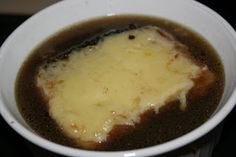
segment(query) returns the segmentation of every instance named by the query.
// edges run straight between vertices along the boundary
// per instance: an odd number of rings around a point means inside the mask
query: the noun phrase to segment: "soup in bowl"
[[[64,1],[56,4],[40,12],[29,19],[13,32],[2,46],[0,67],[1,73],[1,114],[12,127],[23,136],[38,145],[51,151],[70,156],[124,156],[128,155],[139,156],[158,155],[181,147],[199,138],[207,133],[223,120],[233,107],[235,102],[235,74],[233,70],[236,65],[233,60],[236,54],[234,43],[235,39],[235,32],[220,16],[204,6],[194,1],[173,2],[167,1],[136,1],[135,3],[118,1],[106,1],[102,4],[95,1],[82,1]],[[101,5],[101,9],[94,9]]]

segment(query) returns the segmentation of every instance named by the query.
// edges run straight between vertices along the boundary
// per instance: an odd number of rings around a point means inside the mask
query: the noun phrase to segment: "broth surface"
[[[34,130],[42,136],[50,140],[64,145],[68,145],[74,147],[79,147],[74,141],[65,135],[57,124],[49,115],[47,102],[36,85],[36,77],[39,67],[45,64],[49,64],[59,60],[66,60],[71,51],[75,49],[80,49],[88,46],[97,44],[103,37],[148,25],[157,26],[173,35],[178,41],[187,46],[192,57],[199,62],[207,65],[210,71],[214,73],[215,77],[215,81],[208,91],[198,99],[189,100],[186,110],[184,111],[179,108],[179,101],[172,102],[160,109],[158,114],[151,110],[143,114],[140,123],[134,127],[130,126],[118,125],[110,132],[107,140],[93,148],[99,150],[125,150],[146,147],[162,143],[183,135],[199,126],[209,118],[216,108],[220,100],[224,86],[224,71],[221,62],[214,49],[200,36],[186,28],[170,21],[151,17],[141,16],[131,16],[118,16],[95,19],[81,24],[75,25],[60,32],[47,40],[34,50],[23,65],[18,75],[16,83],[16,98],[19,109],[27,122]]]

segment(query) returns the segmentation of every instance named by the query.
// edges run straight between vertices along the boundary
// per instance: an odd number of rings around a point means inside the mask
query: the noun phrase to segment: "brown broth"
[[[158,18],[143,16],[125,15],[127,16],[116,16],[100,18],[72,26],[69,28],[65,29],[51,37],[37,47],[26,60],[22,66],[17,78],[15,88],[15,94],[19,110],[26,121],[38,134],[54,142],[74,147],[78,147],[71,138],[66,137],[53,119],[48,115],[48,106],[36,85],[36,77],[39,66],[46,63],[52,62],[58,59],[66,59],[67,55],[71,49],[84,47],[90,44],[94,44],[104,36],[147,25],[155,25],[171,33],[178,40],[189,47],[192,56],[199,62],[208,65],[210,71],[214,73],[216,80],[207,93],[197,101],[192,101],[188,102],[187,110],[183,111],[179,109],[178,102],[173,102],[161,108],[159,113],[155,114],[153,110],[143,114],[141,122],[134,127],[124,126],[116,126],[110,133],[107,141],[97,146],[95,149],[100,150],[124,150],[147,147],[168,141],[183,135],[203,124],[212,114],[215,110],[220,100],[224,87],[224,72],[222,64],[218,56],[215,51],[204,39],[194,32],[180,25],[170,21]]]

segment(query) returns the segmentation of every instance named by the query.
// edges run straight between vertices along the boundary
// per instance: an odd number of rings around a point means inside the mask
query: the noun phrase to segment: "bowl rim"
[[[230,97],[220,111],[199,127],[188,133],[173,140],[157,145],[144,148],[124,151],[96,151],[84,150],[61,145],[50,141],[30,131],[21,125],[18,121],[14,116],[10,114],[10,112],[4,104],[4,96],[0,95],[0,112],[2,116],[9,125],[19,134],[29,141],[47,150],[60,154],[64,155],[77,156],[79,155],[87,157],[88,156],[121,156],[129,157],[134,156],[145,156],[157,154],[162,154],[167,152],[172,151],[190,143],[203,136],[217,126],[229,113],[234,107],[236,102],[236,89],[235,87]],[[6,51],[8,46],[11,42],[15,35],[23,29],[25,25],[34,20],[52,8],[59,7],[65,3],[69,3],[74,0],[68,1],[61,1],[46,8],[42,10],[36,14],[32,16],[20,25],[5,41],[2,45],[0,51],[0,66],[1,66],[3,55]],[[236,33],[229,23],[217,13],[208,7],[194,0],[181,0],[186,1],[191,3],[203,11],[207,13],[219,21],[228,32],[232,35],[232,39],[236,42]],[[234,46],[235,51],[236,50],[236,46]]]

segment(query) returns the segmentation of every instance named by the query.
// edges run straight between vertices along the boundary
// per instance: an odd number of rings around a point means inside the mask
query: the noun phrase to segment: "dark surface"
[[[57,156],[57,155],[50,153],[39,148],[31,144],[25,140],[9,127],[4,120],[0,117],[0,157],[6,157],[10,156],[15,157],[20,156],[35,157],[34,153],[35,154],[40,153],[44,156]],[[220,140],[213,153],[213,157],[234,157],[236,153],[235,145],[234,144],[236,140],[236,126],[234,120],[236,117],[236,107],[228,116],[225,120],[223,131]],[[1,29],[0,34],[0,46],[8,35],[18,26],[30,16],[0,15],[0,25]],[[233,12],[234,8],[232,7],[227,7],[231,5],[234,6],[233,1],[229,2],[230,1],[218,1],[208,0],[210,1],[198,0],[200,1],[216,11],[220,14],[236,29],[236,19],[232,16],[234,16]],[[36,151],[32,152],[33,148]]]

